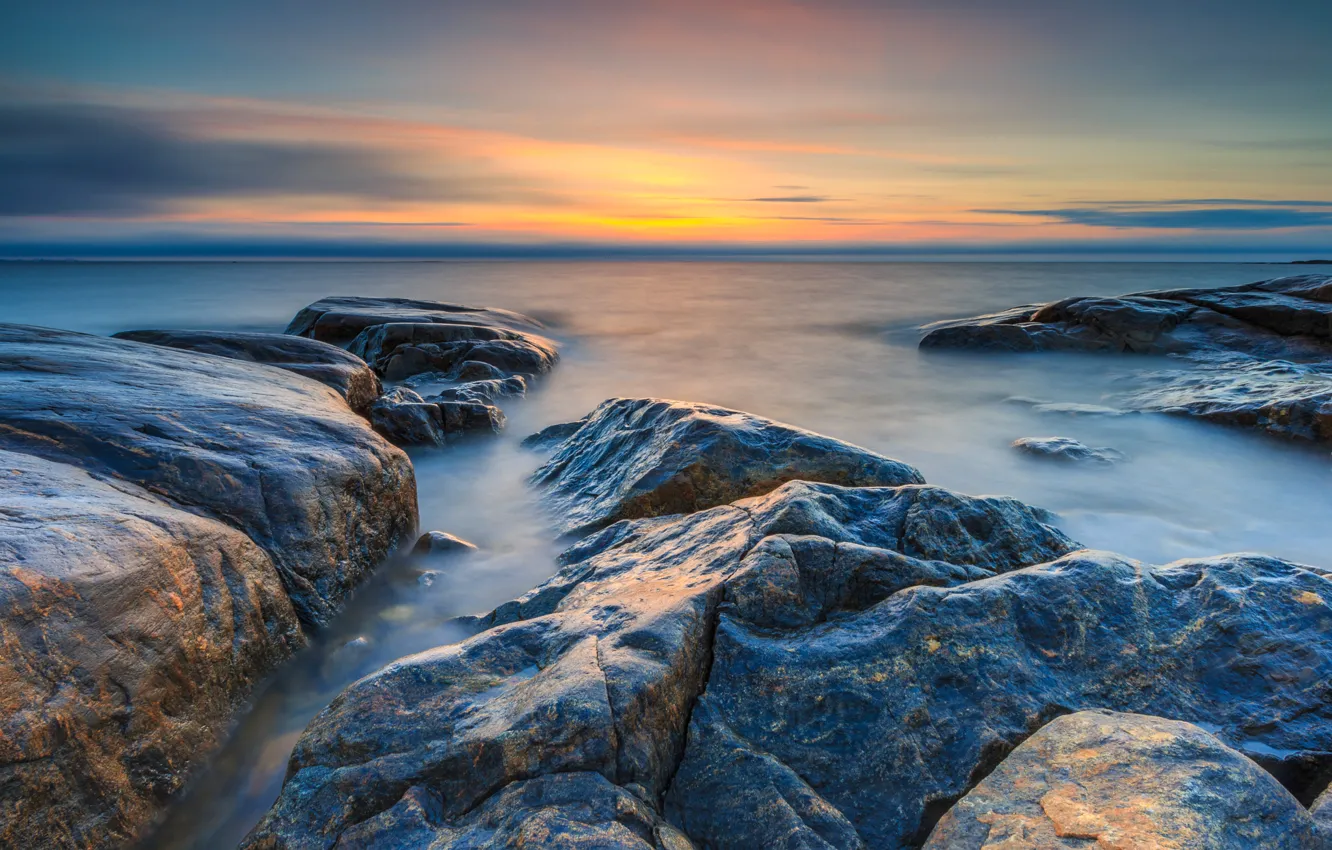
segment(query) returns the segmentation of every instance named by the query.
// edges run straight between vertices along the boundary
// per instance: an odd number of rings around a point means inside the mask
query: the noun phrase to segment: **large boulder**
[[[887,486],[918,483],[925,481],[913,467],[841,441],[743,412],[701,404],[655,399],[610,399],[578,423],[553,426],[530,439],[533,446],[551,445],[556,434],[564,438],[533,478],[563,531],[575,533],[625,519],[696,511],[772,490],[784,482],[797,479],[855,486]]]
[[[371,404],[382,392],[380,381],[364,360],[334,345],[309,339],[282,334],[249,332],[178,330],[137,330],[117,333],[113,337],[274,366],[309,377],[335,389],[358,414],[367,415]]]
[[[925,850],[978,850],[997,847],[1066,848],[1161,848],[1165,850],[1238,850],[1257,847],[1272,850],[1320,850],[1326,846],[1309,812],[1266,771],[1194,724],[1141,715],[1087,710],[1053,720],[1016,749],[942,818],[925,845]]]
[[[1303,275],[1220,289],[1163,291],[1113,298],[1072,298],[1040,306],[1032,305],[989,316],[928,325],[920,347],[1019,352],[1042,351],[1101,351],[1180,355],[1195,363],[1190,373],[1170,375],[1158,386],[1125,398],[1125,404],[1138,410],[1177,413],[1224,424],[1254,428],[1279,437],[1320,442],[1332,439],[1332,275]]]
[[[0,842],[7,846],[100,847],[121,845],[137,835],[217,741],[253,684],[302,643],[300,623],[325,623],[361,578],[410,536],[416,523],[414,478],[406,456],[374,434],[335,389],[270,366],[171,348],[32,327],[0,325],[0,616],[0,801]]]
[[[1212,352],[1238,352],[1262,358],[1319,359],[1332,356],[1332,276],[1304,275],[1210,290],[1156,291],[1112,298],[1076,297],[1046,304],[1020,307],[994,315],[937,323],[927,327],[921,347],[1019,351],[1106,351],[1157,354]]]
[[[0,324],[0,447],[40,456],[131,482],[232,525],[264,548],[275,563],[297,612],[306,623],[324,624],[353,587],[416,529],[415,481],[408,457],[376,435],[333,389],[305,378],[261,365],[128,341],[33,327]]]
[[[191,513],[129,482],[97,479],[78,467],[0,449],[0,706],[0,843],[7,847],[105,847],[127,844],[184,782],[200,753],[209,751],[255,683],[304,642],[298,621],[270,556],[242,533],[217,520]]]
[[[539,321],[508,311],[405,299],[340,297],[324,299],[302,310],[288,327],[287,333],[347,345],[349,352],[361,357],[387,380],[399,381],[425,372],[453,373],[462,370],[467,363],[491,365],[501,375],[548,373],[559,357],[555,343],[534,331],[541,329]]]
[[[924,841],[936,819],[1014,748],[1055,716],[1102,707],[1197,722],[1304,794],[1323,778],[1332,754],[1332,582],[1310,569],[1260,556],[1229,556],[1154,567],[1104,553],[1079,552],[1036,511],[1011,500],[969,498],[931,487],[857,488],[792,481],[766,495],[691,514],[617,523],[572,547],[552,580],[473,623],[481,632],[467,641],[402,660],[348,688],[310,725],[295,749],[283,793],[248,845],[269,848],[330,847],[344,831],[413,801],[429,800],[436,830],[463,829],[471,812],[522,781],[555,773],[597,773],[652,806],[699,847],[910,847]]]
[[[401,660],[345,690],[310,726],[296,746],[280,800],[248,841],[250,847],[331,847],[346,829],[405,806],[428,805],[435,831],[464,829],[474,811],[526,779],[558,773],[596,773],[656,810],[679,764],[691,708],[708,681],[713,636],[730,584],[738,581],[738,605],[781,622],[830,622],[918,583],[949,586],[1055,558],[1074,546],[1043,520],[1043,515],[1009,499],[972,499],[929,487],[851,489],[793,481],[762,497],[687,515],[619,523],[571,548],[558,575],[526,596],[506,604],[476,624],[485,631],[466,641]]]

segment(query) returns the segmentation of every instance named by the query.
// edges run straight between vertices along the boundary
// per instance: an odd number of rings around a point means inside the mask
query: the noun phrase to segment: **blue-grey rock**
[[[924,845],[925,850],[979,850],[1001,846],[1081,850],[1089,847],[1194,850],[1321,850],[1327,845],[1309,812],[1264,769],[1194,724],[1142,715],[1093,710],[1056,718],[1024,742],[945,814]]]
[[[136,330],[117,333],[114,337],[278,367],[314,379],[335,389],[358,414],[367,415],[370,405],[382,392],[379,378],[360,357],[331,344],[289,335],[252,332],[177,330]]]
[[[436,556],[477,551],[477,547],[473,544],[454,535],[438,531],[430,531],[420,536],[412,549],[412,554],[424,556]]]
[[[463,402],[485,404],[492,404],[500,398],[522,397],[526,394],[527,382],[520,374],[502,379],[492,379],[471,381],[443,389],[427,398],[428,401],[441,402]]]
[[[585,531],[623,519],[696,511],[772,490],[783,482],[796,479],[859,486],[883,486],[923,483],[924,479],[913,467],[842,441],[743,412],[713,406],[657,399],[609,399],[588,415],[532,477],[563,532]],[[531,441],[549,444],[552,433],[566,433],[572,426],[553,426]]]
[[[502,430],[506,421],[503,413],[495,406],[479,402],[439,400],[427,401],[415,392],[404,387],[396,387],[375,401],[370,408],[369,419],[375,430],[393,443],[403,446],[443,446],[467,434],[482,433],[496,434]]]
[[[1020,452],[1033,457],[1066,462],[1095,463],[1105,465],[1117,463],[1125,459],[1125,454],[1109,447],[1093,448],[1073,439],[1064,437],[1030,437],[1018,439],[1011,445]]]
[[[516,331],[540,331],[544,327],[538,320],[510,311],[494,308],[482,308],[416,299],[348,296],[335,296],[322,299],[302,309],[287,327],[285,333],[344,345],[368,328],[389,323],[422,324],[453,324],[505,328]]]

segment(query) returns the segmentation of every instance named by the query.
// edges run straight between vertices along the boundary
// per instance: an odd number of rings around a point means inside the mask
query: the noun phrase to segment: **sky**
[[[1332,4],[1323,0],[882,0],[458,0],[275,0],[216,3],[68,0],[0,2],[0,256],[445,256],[677,254],[1098,254],[1318,256],[1332,254]]]

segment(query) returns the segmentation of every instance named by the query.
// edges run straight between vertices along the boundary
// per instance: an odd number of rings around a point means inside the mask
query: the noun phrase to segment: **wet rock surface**
[[[598,527],[618,520],[695,511],[768,491],[784,482],[795,479],[861,486],[923,483],[923,477],[910,466],[844,442],[747,413],[713,406],[656,399],[613,399],[603,403],[584,420],[550,427],[527,441],[530,447],[554,447],[554,455],[532,476],[563,531],[570,532]]]
[[[0,800],[4,800],[3,842],[17,846],[109,846],[136,835],[214,744],[251,685],[303,642],[299,625],[325,623],[363,576],[413,533],[416,524],[415,481],[406,456],[374,434],[336,390],[283,369],[145,343],[14,325],[0,325],[0,498],[7,506],[0,514],[0,698],[7,710],[0,752]]]
[[[448,324],[495,327],[518,331],[540,331],[543,326],[538,320],[514,312],[493,308],[481,308],[415,299],[348,296],[336,296],[322,299],[301,310],[288,326],[285,333],[340,344],[348,343],[367,328],[388,323],[419,324]]]
[[[1332,310],[1332,275],[1299,275],[1221,289],[1162,291],[1112,298],[1074,298],[1048,304],[1022,307],[995,315],[931,324],[920,344],[922,348],[1020,352],[1047,351],[1118,352],[1182,356],[1199,365],[1191,374],[1170,376],[1162,385],[1125,399],[1134,409],[1187,415],[1214,422],[1257,429],[1284,438],[1322,442],[1332,439]]]
[[[370,405],[382,392],[379,378],[361,358],[331,344],[289,335],[248,332],[174,330],[138,330],[116,333],[116,338],[193,351],[240,360],[274,366],[311,378],[335,389],[358,414],[367,415]]]
[[[1037,458],[1069,463],[1089,463],[1103,465],[1110,465],[1127,459],[1123,453],[1109,447],[1093,448],[1073,439],[1062,437],[1030,437],[1018,439],[1012,443],[1013,448],[1026,455]]]
[[[396,807],[413,787],[437,806],[438,822],[453,827],[500,790],[537,775],[580,772],[597,773],[656,809],[675,776],[696,697],[708,684],[713,635],[732,586],[742,609],[771,623],[828,623],[918,583],[952,585],[1059,556],[1074,546],[1034,511],[1008,499],[971,499],[928,486],[858,489],[793,481],[762,497],[683,516],[618,523],[570,549],[554,579],[476,623],[485,630],[470,640],[402,660],[348,689],[310,725],[294,752],[289,779],[276,806],[249,839],[253,847],[328,847],[347,830]]]
[[[459,553],[475,552],[477,548],[474,544],[446,532],[432,531],[421,535],[413,546],[412,554],[422,556],[434,556]]]
[[[493,405],[472,401],[437,400],[427,401],[417,393],[404,387],[397,387],[379,398],[370,407],[369,418],[374,430],[395,444],[403,446],[443,446],[465,435],[480,433],[498,434],[503,428],[506,420],[501,410]]]
[[[1088,847],[1223,850],[1252,847],[1276,850],[1316,850],[1327,845],[1309,812],[1267,772],[1202,729],[1188,723],[1134,714],[1090,710],[1054,719],[1016,749],[991,773],[946,813],[925,844],[925,850],[979,850],[984,847],[1084,848]]]
[[[572,546],[553,579],[473,622],[474,638],[402,660],[350,687],[311,724],[296,747],[284,792],[247,847],[332,847],[341,836],[370,837],[407,819],[438,835],[466,835],[475,813],[493,804],[514,830],[543,822],[549,811],[505,802],[526,781],[557,774],[596,774],[640,802],[698,847],[912,847],[925,842],[937,820],[1029,736],[1060,715],[1106,708],[1198,723],[1304,796],[1321,789],[1332,764],[1332,582],[1316,571],[1262,556],[1238,555],[1151,566],[1106,553],[1079,551],[1040,511],[1010,499],[967,497],[927,485],[863,488],[793,481],[761,496],[682,515],[620,521]]]

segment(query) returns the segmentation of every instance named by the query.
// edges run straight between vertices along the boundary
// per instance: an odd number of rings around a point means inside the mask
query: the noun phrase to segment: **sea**
[[[304,726],[346,685],[395,659],[461,638],[453,617],[490,610],[554,573],[556,556],[564,546],[525,482],[542,458],[520,446],[520,439],[546,425],[580,418],[606,398],[652,396],[738,408],[836,437],[915,465],[930,483],[970,494],[1006,494],[1055,512],[1059,527],[1084,545],[1155,563],[1239,551],[1258,552],[1332,569],[1332,457],[1327,450],[1162,414],[1117,414],[1120,399],[1154,371],[1189,368],[1181,361],[1125,355],[1001,354],[919,351],[922,324],[1080,295],[1114,295],[1153,289],[1227,286],[1294,273],[1298,267],[1241,263],[885,262],[570,262],[226,262],[0,263],[0,321],[106,334],[129,329],[172,328],[281,331],[301,307],[329,295],[399,296],[508,308],[540,318],[562,349],[562,362],[523,399],[502,401],[509,425],[502,436],[413,452],[423,530],[444,530],[477,544],[479,555],[446,563],[423,580],[419,563],[393,559],[364,584],[338,620],[261,687],[220,750],[143,846],[154,850],[234,847],[276,799],[291,749]],[[1065,465],[1024,456],[1010,446],[1019,437],[1064,436],[1125,453],[1127,461],[1109,466]]]

